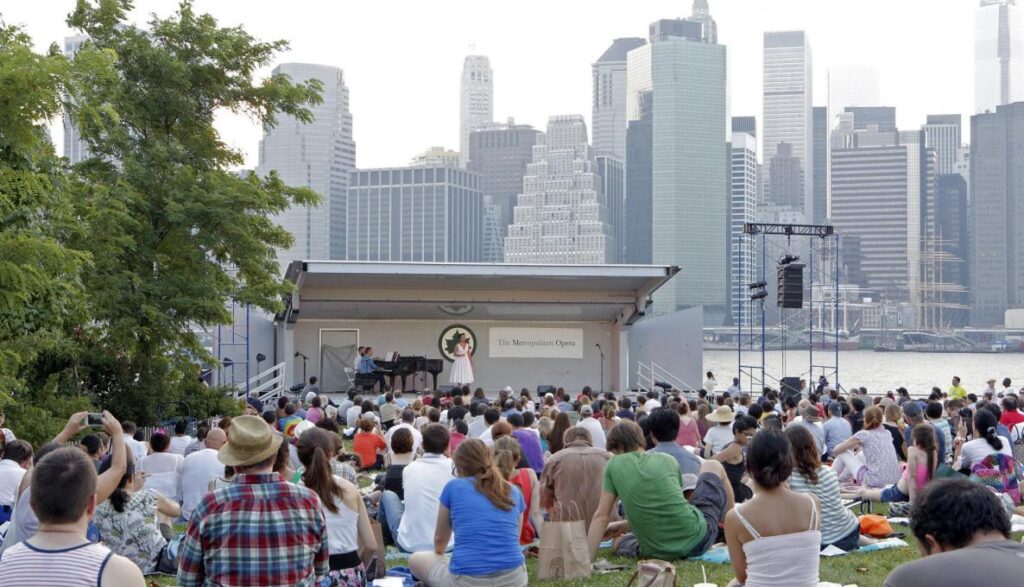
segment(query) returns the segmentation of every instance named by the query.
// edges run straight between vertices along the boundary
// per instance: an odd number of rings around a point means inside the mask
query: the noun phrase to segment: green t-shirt
[[[683,558],[704,542],[708,529],[704,516],[683,497],[681,472],[677,461],[670,455],[638,451],[616,455],[610,459],[605,469],[603,487],[604,491],[617,495],[621,501],[632,532],[636,535],[643,556],[668,560]]]

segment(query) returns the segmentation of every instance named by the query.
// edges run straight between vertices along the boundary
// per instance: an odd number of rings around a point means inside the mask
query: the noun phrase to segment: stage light
[[[786,254],[779,262],[779,266],[787,265],[796,262],[801,258],[799,256],[790,254]]]
[[[750,299],[753,301],[760,300],[766,298],[768,294],[766,291],[762,290],[757,292],[750,295]]]
[[[759,289],[763,289],[767,286],[767,282],[765,281],[760,281],[758,282],[751,283],[747,286],[749,290]]]

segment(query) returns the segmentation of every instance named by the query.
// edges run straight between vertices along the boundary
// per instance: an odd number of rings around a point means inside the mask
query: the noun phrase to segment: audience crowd
[[[1024,547],[1010,540],[1010,515],[1021,512],[1021,458],[1024,454],[1024,413],[1009,379],[997,390],[993,379],[980,394],[968,393],[956,378],[946,393],[935,387],[926,399],[912,399],[905,388],[873,395],[861,387],[841,393],[823,380],[802,392],[765,389],[758,397],[740,392],[738,380],[720,393],[710,372],[703,390],[691,395],[665,389],[637,394],[556,391],[539,396],[507,387],[492,397],[468,387],[407,397],[397,390],[378,395],[350,393],[338,406],[311,381],[299,399],[281,398],[267,407],[255,396],[246,398],[245,415],[190,425],[185,419],[148,434],[104,411],[98,427],[90,414],[73,414],[59,436],[37,448],[16,437],[17,429],[0,434],[0,587],[46,585],[142,586],[150,574],[175,574],[179,585],[290,585],[361,586],[383,576],[386,544],[407,556],[411,573],[427,586],[527,586],[526,557],[536,556],[545,521],[582,521],[592,558],[607,540],[616,556],[673,561],[698,557],[724,541],[738,586],[818,585],[820,551],[831,546],[847,551],[873,543],[850,506],[863,501],[886,502],[907,516],[924,558],[899,566],[885,581],[891,587],[961,583],[983,575],[990,584],[1018,584],[1024,574]]]

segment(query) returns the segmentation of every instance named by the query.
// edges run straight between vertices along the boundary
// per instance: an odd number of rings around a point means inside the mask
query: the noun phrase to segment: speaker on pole
[[[780,265],[778,269],[778,289],[777,304],[779,308],[794,309],[799,309],[803,307],[803,270],[805,265],[797,263],[791,263]]]

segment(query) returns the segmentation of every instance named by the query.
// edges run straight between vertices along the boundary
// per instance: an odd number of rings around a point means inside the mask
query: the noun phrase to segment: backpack
[[[971,467],[971,480],[982,483],[999,493],[1008,494],[1015,504],[1019,505],[1021,501],[1021,495],[1019,483],[1021,475],[1021,467],[1014,458],[1002,453],[996,453],[986,457]]]
[[[1015,460],[1020,464],[1024,463],[1024,424],[1018,424],[1011,429],[1011,438],[1012,450]]]

